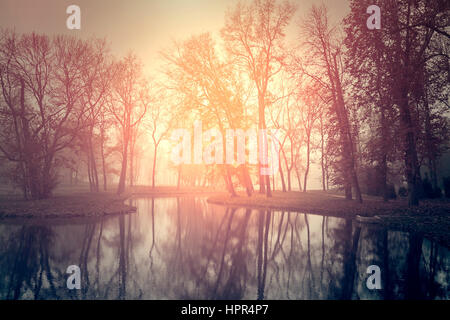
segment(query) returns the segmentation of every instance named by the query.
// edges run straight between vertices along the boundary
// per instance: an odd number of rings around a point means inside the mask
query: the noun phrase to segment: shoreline
[[[209,204],[225,206],[236,208],[249,208],[255,210],[263,210],[286,211],[334,217],[344,219],[351,219],[361,224],[379,225],[394,230],[421,233],[450,247],[450,200],[446,199],[422,201],[419,207],[408,207],[405,200],[394,200],[386,203],[375,197],[365,197],[363,204],[347,200],[338,194],[320,191],[310,191],[306,193],[295,191],[287,192],[275,191],[272,198],[268,198],[264,195],[256,192],[250,197],[240,191],[236,197],[231,197],[228,193],[209,190],[202,188],[193,189],[166,187],[155,188],[140,186],[127,190],[125,194],[119,196],[111,192],[89,193],[91,192],[62,193],[48,199],[26,201],[16,196],[0,195],[0,221],[7,223],[29,223],[40,220],[45,222],[50,220],[61,223],[80,222],[111,216],[136,212],[137,208],[124,203],[127,199],[143,197],[157,198],[170,197],[206,197]]]
[[[363,225],[376,225],[394,230],[421,234],[450,248],[450,200],[446,199],[422,201],[419,207],[408,207],[407,202],[403,200],[392,200],[386,203],[374,197],[365,197],[363,205],[353,200],[347,200],[336,194],[319,191],[313,191],[308,193],[296,192],[283,193],[278,191],[273,193],[273,198],[267,198],[263,195],[254,193],[250,198],[243,194],[236,197],[231,197],[227,194],[208,198],[207,203],[231,207],[248,208],[256,210],[264,210],[287,211],[328,216],[345,219],[351,219]]]
[[[100,193],[78,193],[63,195],[57,195],[48,199],[36,200],[25,200],[14,197],[4,196],[0,197],[0,221],[4,220],[21,219],[64,219],[87,218],[94,218],[131,213],[137,210],[135,207],[123,203],[132,195],[128,194],[119,196],[111,193]]]
[[[151,197],[155,198],[168,197],[199,196],[206,197],[221,193],[209,188],[183,188],[169,187],[165,186],[152,188],[151,186],[135,186],[127,189],[123,195],[117,195],[112,191],[90,192],[87,188],[82,186],[78,189],[63,188],[56,190],[54,196],[46,199],[36,200],[24,200],[20,194],[16,193],[4,193],[0,194],[0,221],[11,220],[19,220],[26,221],[44,219],[60,220],[89,219],[115,215],[126,214],[135,212],[137,208],[124,203],[128,198]]]

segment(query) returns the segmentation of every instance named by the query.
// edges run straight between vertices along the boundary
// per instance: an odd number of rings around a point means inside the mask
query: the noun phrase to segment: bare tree
[[[106,178],[104,152],[104,131],[106,108],[106,98],[109,88],[111,68],[108,60],[109,58],[106,45],[104,41],[94,39],[91,44],[87,53],[87,62],[81,72],[81,76],[83,87],[81,101],[87,110],[85,116],[86,129],[82,139],[87,157],[87,165],[91,191],[99,192],[99,182],[96,157],[97,149],[94,140],[95,136],[98,135],[103,169],[104,188],[106,188]],[[102,131],[97,133],[96,131]]]
[[[132,130],[139,126],[148,108],[147,102],[144,98],[147,89],[142,76],[142,67],[140,63],[134,55],[130,53],[124,58],[114,64],[113,69],[112,91],[108,103],[108,108],[115,120],[116,124],[120,129],[121,135],[121,146],[122,162],[117,193],[120,194],[124,192],[128,165],[129,147],[132,136]]]
[[[195,109],[196,115],[210,127],[218,126],[221,136],[225,138],[227,129],[241,129],[246,127],[248,123],[244,108],[244,95],[243,90],[232,64],[226,61],[221,61],[215,51],[214,42],[209,34],[204,34],[190,38],[182,44],[175,43],[175,50],[163,53],[163,57],[169,64],[167,74],[172,83],[172,87],[183,95],[185,109],[189,108],[191,114]],[[236,195],[232,179],[232,169],[230,163],[219,166],[222,170],[226,186],[232,196]],[[247,166],[243,165],[243,181],[248,194],[251,195],[253,188]],[[223,142],[223,154],[226,155],[226,144]],[[186,110],[182,111],[186,115]]]
[[[221,32],[226,44],[226,49],[236,61],[247,71],[249,79],[255,84],[257,90],[258,112],[258,128],[262,130],[266,130],[266,124],[265,113],[269,90],[269,82],[282,70],[286,54],[283,48],[283,42],[285,35],[285,28],[289,23],[295,11],[295,7],[290,2],[284,2],[278,5],[275,0],[255,0],[249,5],[238,3],[234,10],[230,12],[226,15],[225,25]],[[266,192],[267,196],[271,197],[270,180],[270,176],[263,177],[260,172],[260,193]],[[267,159],[266,153],[263,157]],[[265,153],[267,148],[263,148]],[[259,165],[261,168],[261,161]]]
[[[310,166],[310,162],[311,152],[313,147],[312,134],[316,126],[316,122],[320,116],[322,112],[323,108],[322,102],[318,93],[320,89],[318,85],[314,86],[314,85],[307,85],[299,92],[301,97],[299,97],[299,101],[302,102],[297,104],[298,112],[300,115],[301,123],[303,130],[305,134],[306,158],[306,162],[304,176],[303,188],[303,192],[306,192],[307,188],[307,182]]]
[[[360,24],[360,9],[366,5],[367,1],[351,1],[351,13],[346,17],[345,21],[350,71],[355,80],[355,88],[362,92],[353,97],[361,107],[368,101],[375,105],[379,119],[376,123],[379,130],[374,131],[377,139],[368,146],[373,158],[380,162],[384,198],[386,198],[387,163],[395,154],[391,147],[386,141],[398,136],[401,140],[397,145],[401,151],[404,164],[403,174],[407,181],[409,205],[419,205],[419,194],[422,187],[420,168],[427,157],[429,167],[433,169],[435,156],[441,152],[442,141],[446,136],[446,122],[441,115],[448,105],[448,64],[449,58],[447,49],[449,37],[446,31],[450,24],[448,17],[449,6],[448,1],[403,1],[381,1],[379,4],[383,13],[383,28],[373,34]],[[369,114],[366,118],[366,122],[373,122],[373,116]],[[432,180],[434,180],[435,170],[431,169]]]
[[[12,32],[4,31],[1,36],[0,67],[0,78],[3,101],[1,111],[4,123],[9,122],[9,127],[2,128],[2,139],[0,143],[0,149],[4,157],[18,166],[20,174],[14,178],[21,183],[25,198],[39,199],[49,197],[57,182],[56,168],[61,162],[60,152],[73,143],[77,132],[82,126],[81,120],[84,110],[79,100],[82,88],[80,71],[86,63],[86,50],[88,43],[74,38],[59,36],[52,38],[32,33],[19,36]]]
[[[152,187],[155,188],[155,182],[158,150],[158,148],[162,140],[166,139],[170,131],[173,127],[177,118],[177,114],[172,111],[176,108],[172,108],[170,103],[168,97],[164,96],[163,91],[161,90],[156,94],[156,98],[147,97],[147,99],[153,101],[152,106],[145,119],[145,126],[150,129],[150,131],[154,149],[153,155],[152,176]]]
[[[307,70],[304,63],[298,62],[299,69],[320,85],[329,93],[332,103],[332,109],[337,121],[337,128],[339,132],[339,139],[343,168],[343,176],[346,198],[351,200],[352,196],[352,185],[355,190],[357,200],[362,203],[362,198],[356,170],[356,159],[353,133],[349,119],[349,112],[346,106],[344,91],[345,89],[343,84],[344,72],[342,60],[342,40],[334,34],[339,34],[338,30],[331,28],[328,23],[328,15],[326,7],[323,5],[319,7],[313,6],[308,15],[301,23],[301,29],[302,39],[308,39],[304,41],[304,47],[307,52],[307,62],[309,69]],[[315,72],[310,68],[315,68]],[[318,74],[316,70],[320,70]]]

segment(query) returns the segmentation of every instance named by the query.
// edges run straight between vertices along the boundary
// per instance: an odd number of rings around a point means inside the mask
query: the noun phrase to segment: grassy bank
[[[89,185],[81,183],[77,185],[60,185],[54,191],[54,196],[48,199],[27,201],[23,200],[20,190],[7,186],[0,187],[0,219],[13,218],[50,218],[59,219],[84,217],[86,218],[95,217],[132,212],[136,210],[134,207],[124,204],[124,200],[130,196],[143,197],[164,197],[187,196],[205,196],[215,194],[211,188],[203,188],[199,187],[191,188],[180,188],[168,186],[162,186],[153,188],[150,186],[136,186],[127,188],[125,195],[119,196],[115,195],[116,185],[110,185],[108,189],[112,191],[93,193],[89,192]]]
[[[238,197],[231,197],[227,194],[216,195],[207,199],[209,203],[238,207],[248,207],[261,210],[268,209],[284,211],[291,211],[353,219],[359,216],[375,218],[370,221],[396,230],[421,233],[430,238],[450,247],[450,200],[444,199],[422,201],[419,207],[408,207],[406,200],[396,200],[385,203],[381,199],[373,197],[366,197],[361,205],[357,202],[345,200],[341,195],[317,191],[307,193],[297,192],[274,192],[272,199],[256,193],[250,198],[241,193]]]
[[[444,216],[450,216],[450,201],[446,200],[422,201],[421,205],[417,207],[408,207],[406,200],[400,200],[390,201],[386,203],[375,197],[365,197],[362,204],[355,201],[351,201],[345,200],[342,196],[337,194],[318,191],[311,191],[306,193],[298,192],[281,192],[277,191],[273,193],[273,197],[269,198],[259,193],[254,193],[251,198],[242,193],[237,197],[232,197],[227,194],[223,194],[212,196],[207,199],[209,203],[240,207],[250,207],[258,209],[271,209],[289,211],[294,211],[333,216],[344,218],[353,218],[357,215],[368,217],[388,215],[391,216],[414,215],[431,216],[435,215]]]
[[[74,193],[72,194],[56,195],[49,199],[26,201],[17,196],[7,196],[5,195],[0,197],[0,218],[13,218],[17,217],[24,218],[64,218],[87,217],[95,217],[132,212],[136,210],[134,207],[124,204],[124,201],[128,196],[118,196],[112,193]]]

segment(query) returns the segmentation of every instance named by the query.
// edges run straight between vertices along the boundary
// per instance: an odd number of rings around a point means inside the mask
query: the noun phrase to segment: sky
[[[194,35],[210,31],[214,37],[219,38],[219,33],[224,24],[225,11],[234,7],[238,0],[132,0],[128,1],[112,0],[0,0],[0,28],[11,28],[20,33],[36,32],[50,35],[59,34],[72,35],[83,38],[95,37],[100,38],[106,38],[110,45],[112,53],[120,57],[132,51],[142,60],[144,67],[144,75],[151,76],[159,69],[159,52],[171,45],[172,40],[184,40]],[[312,5],[324,3],[329,11],[332,24],[337,23],[349,12],[349,1],[345,0],[299,0],[293,1],[297,6],[296,14],[287,30],[288,41],[297,41],[297,23],[301,17],[305,16]],[[66,21],[69,16],[65,9],[70,5],[78,5],[81,10],[81,30],[69,30],[66,26]],[[308,183],[311,188],[320,188],[320,175],[318,165],[313,165]],[[165,176],[157,178],[157,183],[173,183],[174,177],[167,178]]]
[[[159,58],[159,51],[169,46],[172,40],[182,40],[199,33],[210,32],[215,36],[219,36],[219,32],[224,23],[224,16],[227,9],[233,7],[239,1],[235,0],[132,0],[128,1],[116,0],[0,0],[0,27],[13,28],[18,32],[35,32],[49,34],[69,34],[82,37],[94,37],[105,38],[109,41],[112,51],[119,56],[123,56],[131,50],[141,58],[146,68],[146,73],[150,73]],[[332,18],[338,20],[345,16],[349,9],[347,0],[328,0],[323,2],[328,7]],[[69,30],[66,26],[66,19],[70,16],[66,12],[66,8],[73,3],[81,8],[81,30]],[[297,13],[289,29],[288,34],[294,34],[297,20],[306,14],[312,4],[319,4],[323,1],[313,0],[298,0],[292,2],[296,4],[298,8]]]

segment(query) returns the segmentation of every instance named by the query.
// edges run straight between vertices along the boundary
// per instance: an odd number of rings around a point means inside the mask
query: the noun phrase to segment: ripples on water
[[[349,220],[290,212],[232,209],[207,204],[204,198],[147,198],[132,200],[139,210],[135,213],[90,221],[54,222],[44,221],[0,224],[0,299],[259,299],[449,299],[449,250],[418,235],[386,230],[375,226],[357,224]],[[382,290],[368,290],[366,286],[367,266],[376,264],[381,268]],[[66,285],[66,267],[74,264],[81,268],[81,290],[67,290]]]

